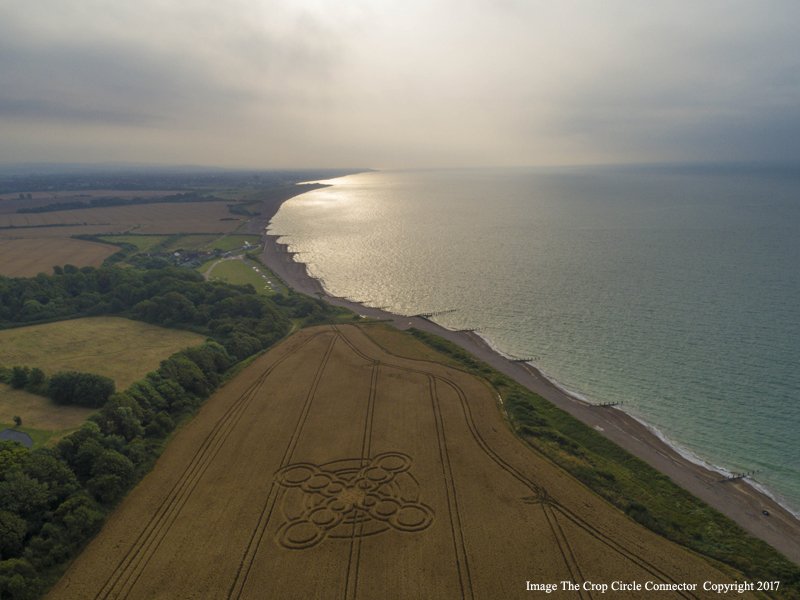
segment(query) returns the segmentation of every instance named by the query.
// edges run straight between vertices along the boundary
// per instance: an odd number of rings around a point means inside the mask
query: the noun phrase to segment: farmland
[[[22,420],[22,430],[28,432],[33,438],[35,442],[47,440],[55,434],[78,428],[94,410],[75,406],[57,406],[49,399],[21,390],[16,390],[4,384],[0,384],[0,429],[13,426],[13,416],[19,416]]]
[[[40,368],[49,374],[62,370],[73,370],[91,372],[113,378],[118,389],[123,389],[157,367],[161,361],[178,350],[201,343],[204,337],[194,333],[161,327],[117,317],[92,317],[24,327],[0,331],[0,364],[5,366],[22,365]]]
[[[125,500],[52,591],[51,598],[155,598],[159,597],[290,598],[530,598],[524,582],[639,580],[667,584],[688,581],[731,581],[734,577],[633,522],[513,435],[498,410],[492,389],[473,376],[414,355],[413,344],[402,348],[405,359],[385,351],[354,325],[304,329],[257,359],[209,400],[194,419],[177,433],[154,469]],[[590,598],[595,596],[584,592],[553,596]],[[382,335],[380,344],[392,349],[391,337]]]
[[[88,201],[92,199],[112,197],[117,198],[157,198],[176,193],[176,190],[131,190],[109,189],[96,189],[92,190],[81,190],[80,192],[67,190],[59,191],[35,191],[30,194],[31,199],[38,202],[56,203],[78,201]],[[0,207],[6,204],[13,203],[14,210],[20,206],[31,206],[31,201],[20,202],[20,193],[5,193],[0,195]]]
[[[269,212],[277,209],[277,203],[302,191],[292,183],[303,177],[302,173],[261,174],[254,178],[245,172],[211,176],[191,174],[149,175],[94,175],[89,178],[61,175],[31,177],[21,181],[11,178],[0,183],[4,193],[0,194],[0,276],[33,276],[41,272],[49,273],[53,265],[97,266],[118,250],[114,246],[96,243],[97,237],[108,236],[108,242],[123,242],[137,247],[140,252],[148,252],[163,241],[167,243],[155,251],[169,252],[181,249],[189,251],[228,251],[241,246],[246,241],[256,247],[260,242],[267,217],[260,217],[262,201],[270,203]],[[74,236],[94,236],[95,243]],[[115,207],[102,202],[119,202]]]
[[[241,224],[240,218],[231,215],[226,202],[202,202],[200,203],[160,203],[114,207],[89,208],[78,211],[71,210],[26,214],[13,213],[0,215],[0,227],[21,231],[46,227],[58,227],[70,225],[99,228],[109,232],[135,231],[139,233],[210,232],[230,232]]]
[[[47,237],[41,238],[0,238],[0,275],[15,277],[30,277],[42,272],[51,274],[53,266],[62,264],[66,261],[81,266],[99,266],[103,260],[115,252],[114,246],[68,238]]]
[[[97,266],[117,250],[114,246],[74,239],[70,236],[124,233],[149,234],[167,234],[209,232],[211,241],[236,230],[246,219],[240,216],[231,215],[226,202],[199,202],[195,203],[163,203],[24,214],[0,211],[0,275],[15,276],[31,276],[41,272],[50,273],[52,266],[68,263],[78,266]],[[148,243],[158,243],[143,237],[139,239],[146,247]]]

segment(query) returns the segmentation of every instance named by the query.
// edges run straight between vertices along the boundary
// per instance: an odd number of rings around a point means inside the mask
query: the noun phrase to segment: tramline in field
[[[526,598],[526,581],[638,580],[674,585],[683,581],[726,580],[726,576],[699,557],[640,527],[515,437],[498,412],[491,389],[481,380],[438,363],[394,356],[372,342],[361,327],[343,326],[302,330],[256,361],[210,399],[192,422],[177,434],[154,469],[133,492],[51,592],[53,598],[155,598],[159,597],[272,598]],[[590,598],[594,594],[582,591],[575,597]]]

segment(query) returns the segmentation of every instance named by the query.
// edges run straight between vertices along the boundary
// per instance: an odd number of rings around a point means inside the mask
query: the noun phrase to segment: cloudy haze
[[[364,1],[294,0],[140,0],[133,2],[101,0],[4,0],[0,5],[0,163],[117,161],[255,167],[377,167],[515,165],[679,161],[800,160],[800,3],[793,1],[687,1],[385,0]]]

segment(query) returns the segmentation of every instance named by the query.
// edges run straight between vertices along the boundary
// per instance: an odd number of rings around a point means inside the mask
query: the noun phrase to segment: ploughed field
[[[344,598],[498,599],[531,597],[525,582],[612,581],[670,583],[733,580],[702,559],[640,527],[515,437],[503,420],[490,387],[472,376],[439,363],[394,356],[374,343],[359,326],[323,327],[302,330],[251,364],[209,400],[194,419],[177,433],[151,473],[134,489],[50,593],[51,598]],[[584,591],[555,593],[547,597],[594,598],[611,596]],[[703,597],[703,591],[662,594],[658,597]]]

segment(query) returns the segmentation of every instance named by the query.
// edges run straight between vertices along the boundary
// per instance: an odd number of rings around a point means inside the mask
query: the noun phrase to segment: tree
[[[167,401],[171,414],[180,414],[193,406],[192,398],[177,381],[165,377],[158,373],[148,374],[148,379],[152,384],[161,397]]]
[[[99,424],[101,429],[106,435],[119,435],[129,441],[136,437],[143,435],[144,431],[140,420],[136,412],[142,412],[133,398],[122,394],[115,396],[105,404],[98,414],[92,416],[92,420]]]
[[[55,522],[62,524],[66,530],[69,537],[76,541],[76,546],[80,545],[80,541],[97,532],[104,517],[104,513],[97,504],[85,491],[74,495],[60,505],[54,514]]]
[[[105,450],[96,460],[92,469],[92,477],[87,483],[87,487],[100,502],[110,504],[117,500],[125,491],[132,482],[134,474],[134,465],[127,457],[113,450]]]
[[[263,347],[259,339],[249,334],[237,331],[228,337],[226,341],[225,346],[229,353],[238,360],[240,360],[257,352]]]
[[[95,438],[88,438],[81,442],[74,456],[71,466],[78,477],[85,481],[91,477],[96,462],[103,453],[104,449],[99,440]]]
[[[70,469],[58,456],[54,450],[47,448],[41,448],[30,451],[22,465],[22,469],[30,478],[47,485],[47,503],[53,509],[72,494],[78,490],[79,486],[75,475]]]
[[[145,379],[134,383],[127,389],[125,393],[135,399],[139,406],[146,412],[155,412],[163,410],[168,406],[167,401],[159,394],[150,381]]]
[[[160,439],[165,437],[174,427],[174,422],[166,412],[162,411],[155,415],[149,424],[145,427],[145,435],[150,438]]]
[[[35,368],[31,368],[29,375],[28,380],[29,385],[39,385],[45,381],[45,375],[41,368],[33,367]]]
[[[41,583],[33,566],[26,560],[22,559],[12,558],[12,559],[0,561],[0,598],[6,599],[7,598],[17,600],[32,600],[38,597],[41,591]]]
[[[32,536],[28,543],[23,556],[40,572],[67,560],[71,552],[69,540],[64,539],[63,529],[51,521],[43,525],[37,535]]]
[[[14,366],[11,372],[10,385],[16,389],[22,389],[27,385],[29,377],[30,369],[22,366]]]
[[[49,498],[48,486],[32,478],[22,471],[18,465],[6,473],[4,481],[0,482],[0,510],[5,510],[25,518],[30,523],[38,523],[47,506]]]
[[[58,404],[73,404],[93,408],[97,408],[104,405],[115,390],[114,381],[107,377],[94,374],[69,371],[57,373],[50,378],[48,389],[48,395]]]
[[[56,451],[58,455],[81,479],[85,480],[89,476],[89,471],[88,467],[84,473],[79,472],[79,463],[78,456],[83,444],[91,441],[96,443],[98,447],[102,450],[99,440],[101,439],[102,434],[98,425],[92,421],[88,421],[83,424],[79,430],[66,437],[59,441],[56,447]]]
[[[11,471],[13,468],[22,464],[29,453],[29,450],[23,446],[13,441],[0,441],[0,480],[4,474]]]
[[[146,463],[156,456],[153,445],[147,443],[142,437],[137,437],[129,442],[124,449],[124,455],[137,467]]]
[[[36,299],[32,299],[26,300],[19,315],[19,321],[31,321],[42,320],[53,317],[56,314],[49,305],[49,303],[43,303]]]
[[[23,543],[27,530],[27,523],[17,515],[9,511],[0,510],[0,559],[17,557],[21,552],[23,547]]]
[[[44,372],[40,368],[32,367],[28,375],[28,380],[25,389],[33,393],[43,395],[47,395],[47,380]]]
[[[162,362],[159,371],[164,377],[177,382],[183,389],[192,394],[203,397],[207,395],[214,387],[200,368],[194,362],[184,355],[176,354]]]

